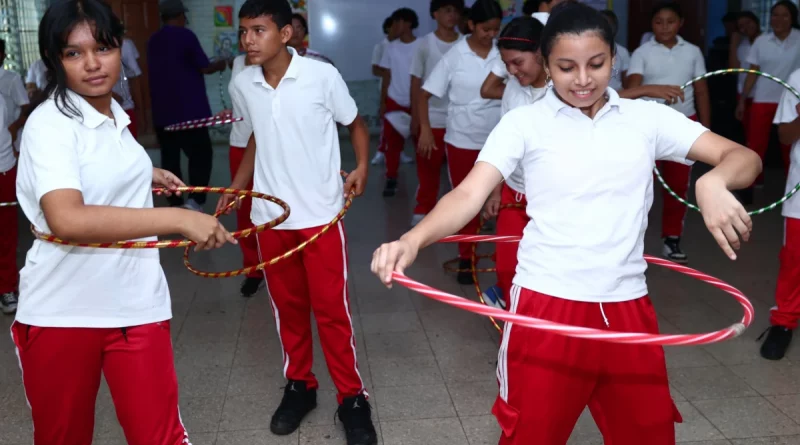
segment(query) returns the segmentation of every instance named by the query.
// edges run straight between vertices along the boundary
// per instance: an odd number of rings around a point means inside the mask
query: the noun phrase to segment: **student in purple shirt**
[[[195,34],[187,28],[186,9],[181,0],[166,0],[159,4],[160,15],[164,26],[150,37],[147,47],[152,114],[153,121],[162,155],[161,167],[181,178],[181,149],[189,159],[189,184],[193,186],[205,186],[209,184],[212,165],[212,146],[207,128],[167,132],[163,130],[165,126],[211,116],[211,111],[207,96],[204,75],[223,71],[227,64],[226,60],[211,62],[204,52]],[[190,194],[184,207],[199,211],[206,199],[206,194]],[[171,206],[183,205],[183,198],[174,196],[169,198]]]

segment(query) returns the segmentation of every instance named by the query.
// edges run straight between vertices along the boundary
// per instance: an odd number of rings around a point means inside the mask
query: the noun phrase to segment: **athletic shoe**
[[[409,156],[402,152],[401,153],[400,158],[400,162],[404,164],[411,164],[415,162],[415,161],[414,157]]]
[[[385,156],[383,152],[378,151],[372,159],[371,162],[372,165],[379,165],[384,164],[385,160]]]
[[[779,360],[783,358],[788,347],[792,339],[793,331],[785,327],[774,325],[767,329],[759,338],[760,338],[767,334],[766,338],[760,349],[760,353],[763,358],[770,360]]]
[[[15,313],[17,309],[18,301],[16,294],[14,292],[5,293],[0,296],[0,310],[5,314],[11,314]]]
[[[688,258],[686,254],[681,250],[680,245],[680,237],[671,236],[664,239],[663,256],[668,259],[676,263],[680,264],[684,264],[688,263]]]
[[[240,290],[242,296],[247,298],[251,297],[256,294],[261,287],[264,283],[264,279],[261,277],[246,277],[241,286]]]
[[[469,285],[474,284],[471,268],[471,261],[468,259],[461,259],[459,262],[459,271],[457,275],[457,283],[464,285]]]
[[[418,223],[422,221],[422,219],[427,215],[425,214],[414,214],[412,217],[410,225],[412,226],[410,227],[415,227]]]
[[[397,180],[392,178],[388,178],[386,181],[385,187],[383,191],[383,197],[391,197],[395,196],[397,188]]]
[[[484,291],[482,295],[485,303],[486,304],[493,307],[504,310],[506,309],[506,302],[502,294],[502,290],[496,285],[494,285]]]
[[[377,436],[375,428],[371,418],[371,406],[364,395],[360,395],[353,397],[345,398],[337,411],[338,417],[343,424],[346,436],[347,445],[373,445],[377,444]]]
[[[317,393],[316,389],[307,390],[305,382],[289,380],[284,390],[284,395],[279,406],[271,418],[270,429],[275,435],[288,435],[293,433],[300,425],[304,417],[317,406]]]

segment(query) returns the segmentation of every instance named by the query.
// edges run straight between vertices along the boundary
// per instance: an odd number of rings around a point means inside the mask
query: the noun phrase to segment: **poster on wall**
[[[233,28],[233,6],[229,5],[219,5],[214,7],[214,26],[218,27]]]
[[[308,22],[308,0],[289,0],[289,2],[293,12],[299,14],[305,18],[306,22]],[[304,47],[309,48],[309,36],[307,32],[304,42]]]
[[[238,33],[233,30],[216,31],[213,44],[214,46],[214,59],[229,59],[235,57],[238,53],[238,40],[237,42]]]
[[[499,0],[499,4],[503,12],[503,16],[502,21],[503,24],[507,23],[513,19],[517,14],[517,0]]]

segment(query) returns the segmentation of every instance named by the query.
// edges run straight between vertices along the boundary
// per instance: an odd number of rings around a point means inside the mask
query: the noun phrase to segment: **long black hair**
[[[40,23],[38,34],[40,56],[47,70],[47,84],[43,92],[37,99],[31,110],[48,98],[52,96],[59,110],[68,117],[83,118],[76,104],[71,101],[68,95],[67,76],[62,61],[62,51],[66,47],[69,34],[79,25],[86,23],[90,25],[96,41],[112,48],[120,48],[123,40],[124,28],[119,18],[115,16],[109,5],[102,0],[60,0],[54,2],[46,11]]]
[[[515,18],[508,23],[501,32],[497,40],[497,45],[499,49],[513,50],[536,53],[539,49],[541,40],[541,36],[544,26],[540,21],[528,16],[524,16]]]
[[[571,2],[564,2],[554,8],[542,33],[540,49],[546,62],[558,38],[563,34],[579,35],[585,32],[594,32],[609,45],[612,57],[616,54],[616,47],[614,39],[614,32],[610,23],[599,11],[583,3]]]

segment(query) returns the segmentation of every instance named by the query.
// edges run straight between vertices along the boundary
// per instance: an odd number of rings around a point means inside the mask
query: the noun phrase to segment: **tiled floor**
[[[496,443],[500,433],[489,411],[496,393],[494,370],[498,337],[486,319],[450,308],[400,288],[386,290],[367,270],[372,251],[383,241],[394,239],[407,229],[416,185],[413,166],[402,166],[401,191],[392,199],[381,198],[381,168],[372,169],[368,194],[356,202],[346,219],[350,248],[350,284],[362,374],[370,390],[382,441],[386,445],[487,445]],[[163,251],[163,261],[173,296],[175,356],[180,382],[182,415],[194,445],[344,444],[341,426],[334,423],[335,393],[317,345],[315,370],[321,381],[320,404],[294,436],[279,438],[268,432],[269,418],[282,393],[281,353],[265,291],[248,301],[238,296],[239,279],[211,280],[194,277],[182,267],[179,251]],[[685,422],[676,426],[679,442],[709,445],[800,445],[800,348],[791,349],[788,358],[775,364],[759,358],[756,338],[766,326],[774,291],[783,223],[777,212],[755,218],[755,234],[736,262],[730,262],[718,251],[696,212],[688,215],[684,245],[692,266],[731,282],[753,299],[757,313],[756,323],[741,338],[714,346],[669,348],[667,354],[673,393]],[[677,274],[653,267],[647,275],[664,332],[699,332],[725,327],[741,318],[741,308],[721,291]],[[0,445],[30,443],[31,423],[11,342],[0,343]],[[475,299],[472,288],[459,286],[441,270],[441,263],[455,254],[454,246],[438,245],[423,252],[409,274],[428,284]],[[95,444],[106,445],[124,443],[106,387],[102,387],[98,402]],[[197,266],[217,271],[239,267],[238,249],[231,247],[194,256]],[[570,445],[603,443],[589,414],[583,414],[570,441]],[[660,198],[651,215],[652,226],[647,239],[648,253],[659,254]],[[213,185],[228,185],[227,152],[221,147],[216,153]],[[760,202],[779,197],[782,189],[780,173],[772,171],[766,189],[757,193]],[[354,166],[348,145],[343,146],[344,168]],[[22,229],[20,259],[32,241]],[[0,322],[6,330],[13,319],[4,316]],[[225,225],[233,227],[231,218],[226,216]]]

